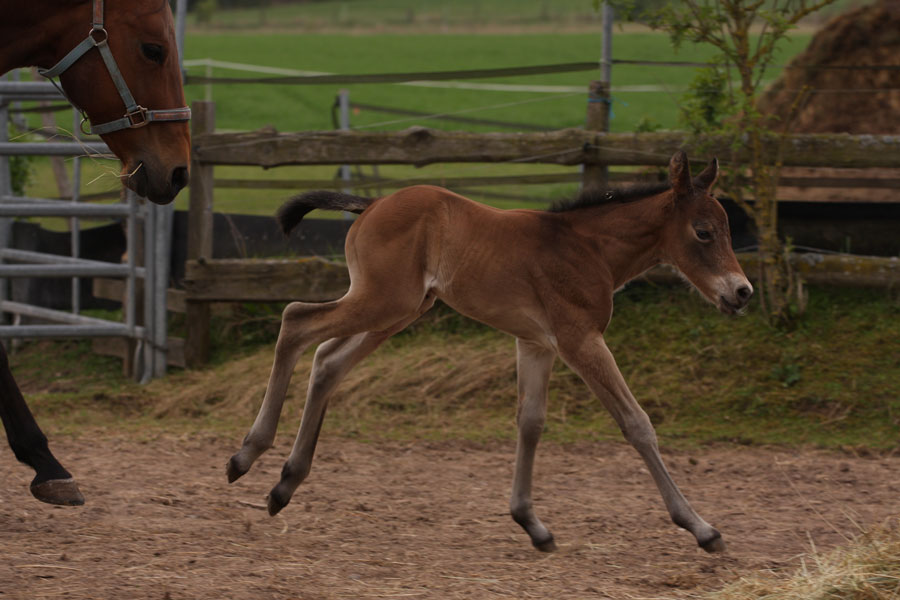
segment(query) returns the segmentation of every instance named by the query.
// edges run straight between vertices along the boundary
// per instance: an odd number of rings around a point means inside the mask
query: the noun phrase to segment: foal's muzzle
[[[753,288],[749,281],[742,277],[729,278],[729,285],[726,293],[720,293],[717,304],[720,311],[730,315],[736,314],[742,310],[748,303],[753,293]]]

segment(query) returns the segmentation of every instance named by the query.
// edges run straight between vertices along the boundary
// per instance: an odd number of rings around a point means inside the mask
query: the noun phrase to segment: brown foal
[[[438,298],[462,313],[518,338],[518,442],[510,508],[513,519],[525,529],[535,547],[546,552],[555,549],[554,538],[534,513],[531,494],[534,456],[545,419],[549,375],[557,355],[586,382],[609,410],[625,436],[645,461],[674,523],[692,532],[700,546],[709,552],[725,550],[720,533],[696,514],[671,478],[659,454],[655,432],[648,418],[631,394],[602,336],[611,318],[614,291],[659,262],[674,265],[706,298],[731,315],[744,307],[753,291],[732,250],[726,212],[709,193],[717,177],[716,160],[692,180],[686,155],[680,151],[670,160],[670,186],[582,195],[578,200],[545,211],[493,209],[438,187],[415,186],[375,200],[331,192],[311,192],[292,199],[278,213],[284,231],[292,230],[307,212],[316,208],[361,212],[348,234],[345,250],[351,281],[348,293],[337,301],[316,304],[295,302],[286,306],[265,399],[253,426],[227,467],[229,482],[241,477],[272,443],[293,368],[306,347],[323,341],[316,351],[300,430],[279,481],[268,496],[268,511],[273,515],[280,511],[309,472],[329,395],[351,368],[385,341],[427,311]]]

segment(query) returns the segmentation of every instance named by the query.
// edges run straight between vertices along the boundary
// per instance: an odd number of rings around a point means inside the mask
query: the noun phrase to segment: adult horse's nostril
[[[743,285],[736,290],[736,294],[740,301],[745,302],[752,296],[753,290],[749,286]]]
[[[189,180],[189,174],[188,167],[176,167],[173,171],[171,179],[171,184],[173,191],[173,195],[176,194],[188,184]]]

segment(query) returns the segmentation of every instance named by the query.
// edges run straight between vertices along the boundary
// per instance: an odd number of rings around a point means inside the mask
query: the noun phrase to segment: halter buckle
[[[150,123],[150,120],[147,109],[141,106],[137,106],[137,108],[133,111],[126,113],[125,117],[128,119],[130,128],[139,128],[145,126]]]

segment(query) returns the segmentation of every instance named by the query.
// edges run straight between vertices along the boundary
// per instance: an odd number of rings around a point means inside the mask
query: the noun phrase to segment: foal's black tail
[[[362,213],[375,199],[362,197],[344,193],[324,190],[317,190],[304,193],[293,197],[280,207],[276,214],[276,218],[286,236],[297,226],[306,214],[315,209],[332,210],[341,210],[356,213]]]

